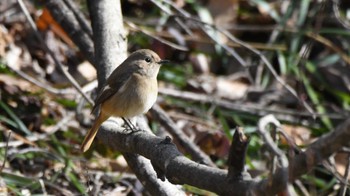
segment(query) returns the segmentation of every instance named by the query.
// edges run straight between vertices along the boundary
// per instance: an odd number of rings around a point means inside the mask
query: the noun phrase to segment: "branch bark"
[[[154,170],[151,164],[150,160],[147,159],[139,155],[132,153],[123,153],[123,155],[127,162],[129,167],[133,170],[137,177],[142,183],[145,188],[150,194],[151,195],[177,195],[182,196],[180,195],[185,195],[184,192],[175,186],[169,185],[171,184],[167,181],[162,181],[157,177],[157,173]]]
[[[207,165],[210,166],[215,167],[215,165],[207,155],[184,134],[176,125],[167,115],[163,109],[161,109],[159,105],[155,104],[152,108],[151,111],[152,115],[166,128],[171,135],[173,135],[186,150],[192,157],[194,160]]]
[[[114,149],[118,149],[124,152],[136,152],[150,160],[156,167],[161,169],[169,181],[176,184],[188,184],[200,188],[212,191],[221,195],[273,195],[285,189],[284,180],[282,185],[280,180],[286,176],[283,168],[276,171],[271,178],[259,181],[255,180],[236,180],[230,181],[227,177],[227,171],[202,165],[194,162],[185,157],[177,150],[175,145],[165,139],[154,136],[142,131],[130,134],[123,132],[122,129],[116,129],[112,126],[110,121],[108,121],[103,132],[106,137],[102,138],[104,143]],[[314,143],[303,153],[296,155],[295,159],[291,161],[289,172],[290,176],[289,181],[291,182],[314,167],[321,161],[344,146],[349,146],[350,130],[350,119],[341,125],[333,132],[327,135]]]
[[[224,170],[206,166],[192,161],[185,157],[179,152],[174,144],[170,142],[168,138],[164,139],[150,134],[144,131],[130,133],[126,133],[123,129],[115,129],[114,123],[110,120],[105,123],[104,129],[100,131],[105,137],[101,138],[104,143],[113,149],[117,149],[124,152],[135,152],[151,160],[154,167],[160,169],[162,172],[171,183],[178,184],[188,184],[200,188],[212,191],[221,195],[248,195],[254,191],[254,186],[258,185],[257,182],[252,180],[248,181],[229,181],[227,177],[227,172]]]
[[[116,1],[106,0],[100,1],[88,0],[89,13],[90,13],[92,29],[93,29],[93,35],[95,51],[95,55],[97,74],[99,89],[105,84],[106,80],[112,71],[127,58],[127,41],[126,32],[124,29],[120,1]]]

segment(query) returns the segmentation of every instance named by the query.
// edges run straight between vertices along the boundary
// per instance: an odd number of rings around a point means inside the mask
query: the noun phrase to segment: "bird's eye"
[[[148,64],[149,63],[151,62],[151,58],[150,57],[146,57],[145,60]]]

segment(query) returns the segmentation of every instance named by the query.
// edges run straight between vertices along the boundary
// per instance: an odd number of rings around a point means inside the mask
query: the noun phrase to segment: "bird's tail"
[[[95,137],[100,126],[104,121],[108,119],[108,116],[104,115],[101,112],[98,117],[95,121],[92,127],[88,132],[83,141],[80,148],[82,152],[86,152],[90,147]]]

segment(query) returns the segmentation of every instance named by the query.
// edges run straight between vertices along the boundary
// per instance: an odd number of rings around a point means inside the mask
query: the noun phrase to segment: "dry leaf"
[[[344,176],[345,172],[349,159],[349,154],[347,153],[337,153],[334,157],[335,162],[335,166],[334,166],[337,172],[342,176]]]
[[[9,89],[13,89],[13,87],[18,87],[21,91],[28,92],[35,92],[39,90],[40,90],[40,88],[34,85],[33,85],[27,81],[22,79],[17,78],[9,75],[1,74],[0,75],[0,84],[3,83],[5,87],[5,88]]]
[[[36,24],[39,30],[44,31],[48,30],[48,29],[52,30],[55,34],[56,35],[60,38],[67,44],[72,48],[76,47],[75,46],[75,45],[71,40],[69,37],[61,27],[53,18],[50,13],[45,7],[43,10],[43,11],[36,21]]]
[[[215,26],[216,25],[222,27],[228,27],[233,25],[237,17],[238,13],[239,4],[237,0],[210,0],[209,3],[208,8],[214,19]]]
[[[200,92],[204,92],[207,94],[214,95],[218,97],[226,99],[235,100],[240,99],[244,97],[249,87],[249,84],[245,82],[242,78],[234,78],[230,76],[226,76],[216,77],[212,75],[202,75],[194,79],[192,79],[188,81],[188,85],[192,88],[193,88]]]
[[[290,137],[294,141],[296,145],[301,146],[302,146],[306,145],[310,143],[312,138],[311,137],[311,131],[308,129],[302,126],[296,126],[288,125],[284,124],[283,126],[282,124],[282,128]],[[284,142],[286,142],[285,140]]]
[[[214,155],[221,158],[226,157],[228,154],[230,146],[230,142],[226,136],[222,133],[218,131],[214,132],[211,132],[201,133],[200,138],[198,138],[196,143],[197,143],[206,154]]]
[[[92,64],[87,61],[83,61],[85,62],[80,63],[77,68],[79,73],[81,74],[84,79],[84,80],[91,81],[95,79],[96,79],[96,70],[92,65]],[[83,80],[77,79],[78,81],[82,81]]]
[[[209,74],[210,70],[209,61],[208,57],[202,53],[197,53],[195,54],[191,53],[189,57],[191,62],[192,62],[193,66],[194,69],[196,73],[205,74]]]
[[[236,100],[244,97],[249,87],[247,83],[242,82],[238,80],[231,80],[225,77],[219,77],[217,78],[216,89],[216,93],[219,97],[228,99],[232,100]]]

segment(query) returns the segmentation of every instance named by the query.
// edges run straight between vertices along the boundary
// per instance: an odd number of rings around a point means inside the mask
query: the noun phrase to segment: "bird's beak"
[[[167,60],[161,60],[157,63],[159,64],[163,64],[168,63],[171,61]]]

